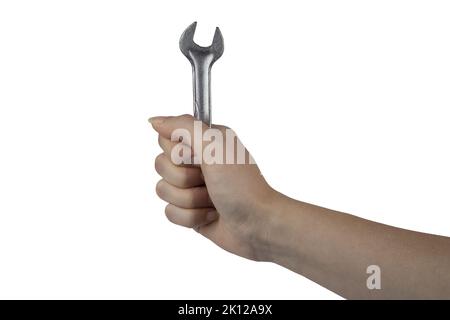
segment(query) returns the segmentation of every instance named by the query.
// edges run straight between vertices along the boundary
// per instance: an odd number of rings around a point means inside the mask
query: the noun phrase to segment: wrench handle
[[[193,65],[193,101],[194,117],[198,120],[200,120],[210,127],[211,127],[211,99],[210,84],[211,86],[210,75],[211,66],[209,61],[203,61],[203,63],[197,63]]]

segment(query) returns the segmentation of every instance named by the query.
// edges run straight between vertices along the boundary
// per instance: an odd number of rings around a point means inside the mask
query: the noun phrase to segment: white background
[[[254,298],[333,299],[337,296],[302,277],[273,264],[248,261],[225,252],[191,230],[171,225],[162,213],[165,205],[154,193],[154,185],[159,179],[153,168],[153,159],[159,152],[156,135],[147,123],[148,116],[190,113],[192,109],[191,69],[188,60],[179,52],[178,39],[184,28],[197,19],[196,42],[209,45],[216,25],[220,26],[225,40],[225,53],[212,69],[213,121],[233,127],[253,154],[270,185],[291,197],[400,227],[446,235],[450,235],[449,170],[450,44],[450,5],[445,1],[257,1],[0,1],[0,298]]]

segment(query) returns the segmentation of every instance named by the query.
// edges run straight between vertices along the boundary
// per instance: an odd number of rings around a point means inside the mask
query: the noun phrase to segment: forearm
[[[261,247],[262,256],[267,260],[272,261],[294,271],[347,298],[450,298],[450,238],[415,232],[392,227],[294,200],[277,193],[270,205],[271,212],[267,219],[268,228],[265,229],[264,243]],[[367,268],[372,265],[379,266],[381,271],[381,289],[369,290],[367,286],[367,278],[371,275],[366,273]]]

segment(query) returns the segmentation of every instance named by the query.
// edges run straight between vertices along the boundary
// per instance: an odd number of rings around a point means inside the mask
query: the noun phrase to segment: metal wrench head
[[[196,22],[194,22],[184,31],[179,41],[180,49],[190,62],[192,66],[193,76],[193,109],[195,118],[202,121],[211,127],[211,104],[210,81],[210,70],[215,61],[220,58],[224,50],[223,38],[219,28],[216,28],[212,44],[207,47],[203,47],[196,44],[193,39],[196,27]]]
[[[222,35],[220,29],[216,27],[212,43],[209,47],[204,47],[200,46],[194,42],[194,36],[197,23],[198,22],[194,22],[185,30],[181,36],[179,43],[180,49],[182,53],[186,56],[191,63],[195,63],[195,60],[202,59],[210,59],[210,66],[218,59],[221,57],[224,51],[224,43]]]

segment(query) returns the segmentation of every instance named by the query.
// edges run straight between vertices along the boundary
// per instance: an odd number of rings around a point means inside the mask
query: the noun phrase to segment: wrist
[[[260,220],[254,236],[253,246],[256,260],[276,263],[288,254],[289,248],[293,245],[287,241],[292,240],[290,233],[297,227],[293,225],[292,215],[298,214],[292,208],[294,200],[289,198],[282,194],[272,189],[271,193],[261,201],[261,206],[259,212]]]

